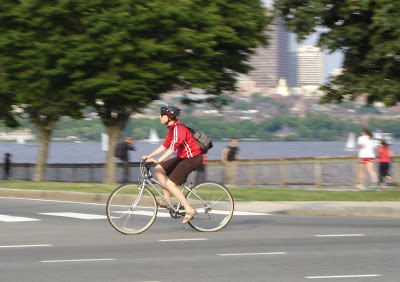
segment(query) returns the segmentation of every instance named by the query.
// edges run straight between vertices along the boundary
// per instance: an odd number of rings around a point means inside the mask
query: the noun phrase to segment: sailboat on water
[[[149,137],[150,138],[145,141],[147,142],[155,144],[160,142],[160,139],[155,129],[151,129],[150,132]]]
[[[16,141],[17,144],[25,144],[26,142],[23,136],[17,136]]]
[[[345,146],[345,150],[348,151],[355,151],[357,149],[356,142],[356,138],[355,133],[351,132],[350,132]]]

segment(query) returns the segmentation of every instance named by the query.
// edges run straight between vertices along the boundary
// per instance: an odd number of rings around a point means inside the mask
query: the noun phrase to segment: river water
[[[289,158],[304,157],[329,156],[352,156],[357,154],[357,151],[348,151],[344,150],[345,142],[239,142],[239,154],[240,159],[254,159],[277,158],[285,157]],[[105,163],[105,156],[100,142],[84,142],[80,143],[70,142],[51,142],[49,148],[48,163]],[[12,163],[35,163],[38,156],[39,148],[39,143],[33,143],[19,144],[8,142],[0,142],[0,154],[12,153]],[[130,159],[132,162],[139,161],[140,156],[151,153],[155,149],[161,144],[153,144],[145,142],[138,142],[135,144],[136,152],[130,152]],[[227,142],[215,142],[213,147],[209,152],[208,159],[213,160],[219,160],[223,149],[230,144]],[[400,142],[394,142],[391,147],[395,154],[400,154]]]

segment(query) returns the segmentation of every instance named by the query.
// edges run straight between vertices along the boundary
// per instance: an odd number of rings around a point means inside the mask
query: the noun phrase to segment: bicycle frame
[[[185,209],[181,202],[171,204],[164,195],[162,189],[169,190],[166,186],[153,177],[150,164],[142,161],[140,164],[140,172],[141,176],[138,180],[138,184],[127,184],[119,186],[111,193],[106,206],[107,217],[111,225],[118,231],[125,234],[138,234],[148,229],[154,222],[157,216],[157,213],[160,208],[160,203],[157,203],[157,199],[163,199],[166,203],[165,208],[168,210],[171,217],[176,219],[185,216]],[[195,185],[191,183],[185,182],[179,189],[187,200],[192,208],[196,209],[196,216],[193,216],[188,224],[195,229],[202,232],[211,232],[220,230],[227,225],[233,216],[234,208],[234,203],[231,193],[223,185],[213,182],[206,182]],[[183,201],[183,199],[178,195],[177,196]]]
[[[164,196],[163,194],[155,185],[159,185],[163,189],[168,190],[167,187],[152,177],[150,167],[147,163],[144,163],[145,167],[146,167],[147,173],[141,169],[142,173],[142,179],[139,179],[140,194],[138,198],[140,199],[143,189],[148,185],[152,187],[156,192],[168,205],[170,210],[180,215],[184,215],[184,211],[182,214],[179,209],[183,206],[179,201],[176,207],[171,204]],[[182,186],[182,192],[185,196],[186,199],[191,193],[206,206],[206,210],[212,209],[210,208],[212,207],[195,193],[197,192],[193,190],[193,185],[185,182]],[[142,168],[142,163],[140,165]],[[187,191],[185,195],[185,190]]]

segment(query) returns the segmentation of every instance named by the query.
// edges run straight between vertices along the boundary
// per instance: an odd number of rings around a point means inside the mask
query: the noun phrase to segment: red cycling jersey
[[[169,130],[168,134],[163,144],[164,148],[171,148],[173,151],[177,150],[177,155],[178,159],[191,158],[198,155],[202,153],[200,148],[189,130],[186,126],[177,126],[177,124],[184,124],[178,121],[174,121],[174,123],[166,128],[170,129]]]

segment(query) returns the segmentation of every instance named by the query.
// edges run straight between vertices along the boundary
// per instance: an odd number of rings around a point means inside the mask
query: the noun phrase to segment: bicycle
[[[117,188],[110,194],[106,207],[107,217],[113,228],[124,234],[138,234],[148,229],[154,222],[157,216],[159,205],[150,187],[168,204],[167,209],[171,217],[177,219],[184,217],[185,211],[182,204],[178,202],[175,206],[169,203],[160,191],[156,186],[160,186],[163,189],[168,189],[152,177],[151,167],[148,163],[141,161],[140,166],[141,179],[139,179],[139,184],[130,184],[122,185]],[[197,212],[193,218],[188,222],[190,226],[199,231],[204,232],[212,232],[220,230],[227,225],[233,216],[234,206],[234,201],[232,196],[228,189],[222,185],[214,182],[205,182],[195,186],[185,182],[182,186],[182,191],[189,203]]]

